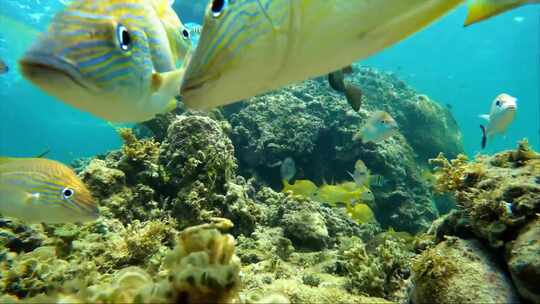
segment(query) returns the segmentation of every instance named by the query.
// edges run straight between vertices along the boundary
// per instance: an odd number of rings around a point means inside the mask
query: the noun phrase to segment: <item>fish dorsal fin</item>
[[[479,115],[478,117],[485,120],[489,122],[490,121],[490,117],[489,114],[481,114],[483,115]]]

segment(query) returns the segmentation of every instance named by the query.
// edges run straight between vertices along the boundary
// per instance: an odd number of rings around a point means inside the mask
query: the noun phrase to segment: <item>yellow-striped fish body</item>
[[[115,122],[137,122],[150,119],[159,113],[165,112],[176,105],[174,98],[178,93],[183,73],[181,69],[184,57],[190,49],[189,31],[185,28],[167,0],[76,0],[55,16],[47,31],[26,53],[20,62],[22,74],[29,80],[50,94],[71,105],[105,119]]]
[[[475,0],[470,3],[468,10],[468,14],[465,22],[465,26],[473,24],[489,18],[495,16],[504,12],[523,5],[536,3],[540,3],[540,0]]]
[[[84,184],[70,168],[58,162],[41,158],[0,158],[0,215],[18,218],[28,223],[51,223],[84,222],[94,220],[98,217],[98,209],[91,194]]]
[[[181,90],[183,100],[189,107],[203,109],[228,104],[308,78],[323,75],[349,65],[354,61],[365,58],[409,36],[456,7],[462,0],[339,0],[212,0],[207,8],[202,33],[198,45],[189,61]]]

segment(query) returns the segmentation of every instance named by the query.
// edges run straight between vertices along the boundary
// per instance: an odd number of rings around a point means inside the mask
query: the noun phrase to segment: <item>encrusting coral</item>
[[[491,157],[479,156],[474,162],[468,162],[464,156],[459,156],[456,160],[448,161],[441,155],[436,159],[430,160],[435,166],[436,183],[435,188],[439,191],[451,192],[455,196],[461,211],[465,213],[474,232],[477,236],[486,240],[492,247],[500,247],[510,240],[515,239],[520,228],[536,217],[540,210],[540,184],[538,178],[540,174],[540,157],[529,148],[526,141],[519,143],[517,150],[499,153]]]
[[[517,149],[499,153],[489,157],[480,155],[473,161],[469,161],[463,156],[459,156],[457,160],[448,161],[441,155],[431,162],[436,165],[436,183],[435,188],[439,191],[449,192],[455,196],[458,208],[439,222],[434,230],[440,240],[444,235],[452,234],[462,237],[475,237],[483,240],[499,254],[501,260],[505,259],[517,289],[522,297],[534,302],[540,299],[540,291],[530,283],[540,279],[540,265],[536,262],[540,257],[539,245],[538,218],[540,211],[540,154],[533,151],[525,140],[518,143]],[[503,249],[507,253],[502,257]]]

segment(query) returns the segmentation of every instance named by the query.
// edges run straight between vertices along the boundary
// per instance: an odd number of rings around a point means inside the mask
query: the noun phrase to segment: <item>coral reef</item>
[[[459,134],[448,111],[410,89],[393,76],[362,68],[350,77],[366,91],[364,107],[358,113],[350,110],[343,96],[327,90],[326,82],[311,80],[284,90],[253,98],[249,104],[239,104],[207,113],[190,112],[182,108],[134,128],[118,130],[125,144],[118,150],[77,162],[77,171],[99,202],[100,218],[93,223],[57,225],[26,225],[15,220],[0,219],[0,302],[95,303],[190,303],[213,302],[236,303],[361,303],[464,301],[517,301],[517,290],[522,298],[536,303],[538,271],[539,158],[524,142],[515,150],[471,161],[460,155]],[[362,159],[373,173],[385,176],[381,183],[369,186],[376,196],[354,209],[350,205],[317,201],[317,195],[297,195],[292,191],[282,191],[277,163],[287,156],[295,158],[297,168],[296,181],[313,180],[317,189],[323,185],[344,185],[357,159]],[[381,107],[391,112],[406,130],[382,143],[362,144],[351,139],[369,113]],[[432,191],[455,196],[458,208],[431,224],[438,214]],[[441,138],[428,138],[427,130],[412,130],[411,116],[434,126]],[[450,162],[441,155],[431,162],[437,169],[427,175],[424,159],[435,156],[436,149],[458,158]],[[422,148],[416,136],[431,146]],[[413,110],[416,114],[398,114]],[[419,233],[431,226],[427,234]]]
[[[343,242],[339,254],[341,260],[348,275],[348,288],[356,293],[365,294],[372,296],[382,297],[396,301],[406,298],[406,290],[407,286],[406,282],[410,273],[410,260],[414,255],[411,249],[407,248],[406,241],[383,233],[379,238],[378,242],[371,241],[368,245],[356,239],[347,240]]]
[[[535,218],[540,211],[540,184],[538,178],[540,174],[540,156],[531,151],[526,141],[522,141],[515,151],[502,152],[491,157],[479,156],[474,162],[468,162],[466,156],[460,155],[457,159],[450,161],[446,160],[442,155],[430,161],[436,166],[436,184],[435,188],[439,191],[447,191],[453,193],[461,210],[467,218],[468,222],[476,236],[489,242],[491,246],[496,248],[501,247],[507,242],[516,238],[520,228]]]
[[[427,165],[427,159],[442,151],[449,155],[456,155],[463,151],[460,132],[448,110],[414,91],[393,75],[378,72],[372,69],[356,67],[357,72],[350,78],[363,89],[365,102],[359,112],[352,111],[343,96],[329,89],[325,81],[321,79],[312,80],[291,86],[287,89],[252,98],[248,103],[227,107],[224,112],[232,127],[231,138],[235,146],[241,174],[254,176],[277,189],[282,187],[278,169],[271,169],[274,164],[290,156],[296,161],[297,179],[308,179],[321,186],[326,181],[333,183],[350,180],[347,171],[352,170],[357,159],[362,159],[373,173],[383,175],[386,180],[384,185],[372,189],[376,198],[375,203],[370,206],[374,211],[377,219],[382,225],[412,232],[417,232],[428,228],[431,221],[438,216],[431,190],[421,179],[421,166]],[[402,135],[394,136],[383,143],[376,144],[354,141],[353,137],[369,114],[378,109],[389,111],[397,119]],[[426,128],[417,128],[418,120],[425,121]]]
[[[448,238],[447,240],[424,252],[414,260],[412,268],[413,272],[412,281],[414,285],[411,297],[414,304],[429,303],[518,303],[518,297],[513,288],[512,284],[496,261],[478,241],[472,240],[464,240],[456,238]]]
[[[501,259],[505,259],[520,296],[533,302],[538,302],[540,292],[534,283],[539,278],[540,268],[538,261],[540,254],[538,223],[538,215],[540,211],[540,154],[532,151],[526,140],[519,142],[517,149],[499,153],[489,157],[480,155],[473,162],[461,155],[455,160],[449,161],[441,155],[431,161],[436,167],[436,181],[435,190],[452,193],[455,197],[459,208],[438,222],[432,230],[440,241],[446,235],[454,235],[464,238],[478,238],[486,242]]]

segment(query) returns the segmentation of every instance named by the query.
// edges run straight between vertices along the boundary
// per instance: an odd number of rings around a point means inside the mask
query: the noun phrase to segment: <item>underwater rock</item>
[[[456,159],[449,161],[442,155],[429,161],[436,166],[436,180],[435,189],[440,192],[448,192],[453,194],[464,218],[476,236],[487,241],[493,248],[500,248],[510,241],[516,239],[521,228],[531,221],[535,220],[540,212],[540,184],[538,178],[540,174],[540,156],[530,149],[526,141],[519,142],[518,149],[502,152],[489,157],[481,155],[471,162],[463,155],[459,155]]]
[[[378,109],[386,111],[397,121],[400,131],[412,147],[420,162],[424,162],[442,152],[449,156],[454,157],[463,152],[462,135],[456,121],[448,108],[432,100],[429,96],[418,93],[393,73],[382,73],[373,68],[361,68],[352,80],[361,87],[367,98],[368,103],[375,104]]]
[[[311,80],[274,92],[251,98],[249,102],[226,107],[223,112],[232,125],[231,138],[234,144],[240,167],[240,173],[246,176],[253,176],[279,190],[282,183],[279,169],[273,165],[289,156],[295,160],[297,169],[296,179],[308,179],[319,185],[329,181],[338,182],[351,180],[347,172],[353,170],[356,161],[361,158],[371,171],[384,177],[384,184],[371,188],[375,195],[375,203],[369,206],[374,210],[377,219],[383,226],[413,232],[425,230],[438,215],[433,196],[427,184],[422,180],[419,167],[427,157],[432,157],[442,150],[451,155],[462,152],[459,131],[452,123],[451,114],[428,99],[420,101],[423,107],[417,106],[417,93],[392,76],[366,68],[360,68],[351,78],[360,84],[366,84],[365,104],[358,113],[351,110],[343,96],[329,89],[326,82],[320,79]],[[423,120],[433,124],[417,131],[417,120],[412,120],[405,125],[416,129],[406,130],[382,143],[376,144],[353,141],[353,136],[359,129],[365,119],[374,111],[383,108],[398,115],[403,122],[410,117],[400,112],[404,104],[409,105],[408,112],[417,112],[415,117],[430,115]],[[430,128],[442,128],[442,139],[429,137]],[[420,139],[415,138],[420,135],[413,132],[424,132]],[[436,117],[441,117],[444,121],[439,123]],[[410,146],[414,141],[419,146]],[[386,90],[395,92],[390,95]]]
[[[411,295],[413,304],[430,303],[517,303],[519,299],[510,280],[496,262],[496,258],[488,252],[486,247],[476,240],[464,240],[450,236],[447,240],[430,249],[426,250],[413,261],[412,270],[413,270],[412,281],[414,286]]]
[[[10,251],[19,253],[32,251],[38,247],[41,246],[44,241],[45,237],[41,231],[32,228],[16,220],[4,218],[0,218],[0,252],[4,249]]]
[[[308,209],[304,209],[285,214],[281,223],[284,228],[284,234],[292,241],[294,245],[300,248],[308,248],[318,250],[326,247],[328,236],[328,231],[326,227],[324,219],[320,213],[314,212]]]
[[[120,192],[126,183],[126,177],[123,171],[113,168],[108,167],[106,161],[99,159],[93,159],[81,173],[82,179],[96,198],[104,198],[116,193]]]
[[[538,218],[524,227],[515,241],[511,242],[507,245],[507,261],[509,270],[512,276],[513,281],[518,291],[522,297],[534,303],[540,303],[540,285],[537,283],[540,282],[540,220]]]
[[[234,154],[234,148],[230,140],[223,132],[218,123],[210,118],[202,116],[180,116],[169,125],[167,138],[163,143],[163,150],[159,160],[165,165],[165,169],[170,173],[169,182],[171,186],[183,187],[197,181],[201,181],[210,192],[224,193],[224,185],[233,178],[237,166]]]
[[[370,244],[366,244],[356,238],[345,239],[341,244],[341,248],[338,252],[338,257],[345,270],[348,279],[347,288],[355,293],[366,294],[376,297],[380,297],[401,303],[406,298],[407,280],[410,274],[410,261],[414,254],[408,247],[404,240],[385,234],[381,234],[377,239],[373,239]]]

